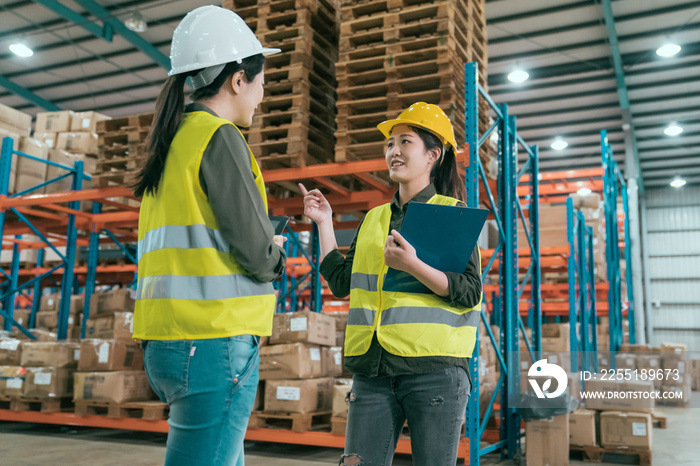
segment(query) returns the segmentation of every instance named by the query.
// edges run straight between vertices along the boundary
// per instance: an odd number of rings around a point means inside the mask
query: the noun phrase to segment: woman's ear
[[[442,154],[442,150],[440,147],[436,147],[431,149],[428,151],[428,157],[430,162],[436,163],[439,159]]]
[[[243,83],[245,71],[241,70],[233,74],[230,79],[231,86],[233,94],[236,95],[240,94],[242,92],[241,88]]]

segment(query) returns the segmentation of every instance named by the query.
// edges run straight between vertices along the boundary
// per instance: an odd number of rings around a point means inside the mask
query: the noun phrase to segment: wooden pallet
[[[652,423],[653,427],[657,427],[662,429],[666,429],[667,427],[667,417],[661,413],[657,411],[652,411],[651,415],[652,417]]]
[[[148,420],[159,420],[167,418],[168,405],[158,401],[146,401],[115,403],[80,400],[75,401],[75,414],[79,416],[92,415],[104,415],[114,418],[136,418]]]
[[[133,182],[134,172],[121,171],[119,172],[110,172],[92,176],[93,185],[103,188],[117,186],[128,186]]]
[[[271,31],[279,30],[302,25],[309,25],[319,32],[327,37],[338,37],[339,32],[337,16],[337,12],[324,7],[324,3],[311,0],[293,0],[296,2],[306,4],[300,7],[294,7],[282,10],[280,9],[284,2],[272,2],[258,7],[258,17],[255,29],[256,34],[264,34]],[[287,5],[292,4],[288,2]]]
[[[133,127],[126,127],[119,131],[105,132],[98,135],[98,148],[109,147],[116,145],[126,145],[136,143],[142,143],[148,134],[149,130],[148,128]]]
[[[115,170],[121,172],[132,172],[136,170],[138,165],[138,158],[130,155],[128,156],[112,156],[108,158],[100,158],[96,164],[96,171],[94,175],[106,174],[114,172]]]
[[[624,460],[627,465],[629,460],[636,460],[638,464],[643,466],[652,464],[652,451],[648,449],[628,447],[610,447],[588,446],[578,446],[570,445],[570,452],[576,452],[576,456],[582,455],[583,461],[597,463],[606,462],[618,462],[614,460]]]
[[[8,396],[2,396],[0,399],[0,409],[6,409],[14,411],[36,411],[46,413],[60,412],[70,410],[72,406],[70,398],[31,398]]]
[[[135,128],[147,128],[151,125],[153,117],[153,113],[146,113],[148,114],[143,114],[107,120],[98,121],[96,124],[96,131],[98,134],[112,132],[131,130]]]
[[[249,428],[277,428],[290,429],[296,432],[303,432],[315,430],[326,430],[330,425],[331,411],[324,411],[306,414],[292,413],[267,413],[259,411],[254,411],[251,415],[249,422]]]

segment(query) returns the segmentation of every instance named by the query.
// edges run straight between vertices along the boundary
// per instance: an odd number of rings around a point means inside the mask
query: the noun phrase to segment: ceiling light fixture
[[[657,55],[664,57],[671,57],[677,54],[681,51],[681,46],[677,44],[668,42],[663,45],[656,50]]]
[[[592,191],[588,188],[584,187],[577,191],[577,195],[578,194],[582,196],[586,196],[590,194],[591,194]]]
[[[680,135],[683,131],[683,128],[678,125],[674,123],[673,123],[668,126],[668,127],[664,129],[664,133],[669,136],[676,136]]]
[[[521,83],[529,79],[529,74],[525,71],[520,69],[516,69],[507,75],[508,80],[515,83]]]
[[[147,23],[139,12],[135,11],[124,23],[127,28],[132,31],[136,32],[141,33],[146,31],[148,26]]]
[[[675,188],[679,188],[683,186],[687,183],[686,180],[683,179],[679,177],[675,177],[671,182],[670,185],[671,186]]]
[[[25,43],[19,42],[15,42],[17,43],[13,43],[9,46],[9,50],[18,56],[24,58],[31,57],[34,53],[32,49],[28,47]]]
[[[568,143],[562,139],[557,139],[551,144],[551,148],[558,151],[562,150],[568,147]]]

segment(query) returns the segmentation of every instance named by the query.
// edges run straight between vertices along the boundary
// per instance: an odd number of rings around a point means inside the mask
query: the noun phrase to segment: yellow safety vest
[[[169,149],[163,174],[156,195],[144,195],[140,209],[138,236],[138,284],[133,333],[134,339],[147,340],[206,339],[248,334],[264,336],[271,334],[272,322],[276,301],[272,283],[263,283],[248,275],[230,253],[230,246],[221,233],[218,221],[199,182],[199,175],[202,156],[212,137],[218,128],[231,122],[202,111],[184,113],[181,123]],[[252,170],[266,210],[267,200],[262,174],[254,157],[250,151]]]
[[[471,357],[475,344],[477,328],[480,320],[481,302],[472,308],[452,306],[435,294],[388,292],[381,289],[388,268],[384,261],[384,247],[389,229],[391,214],[390,204],[385,204],[369,211],[363,222],[358,234],[352,268],[349,312],[345,343],[345,356],[360,356],[368,351],[375,330],[380,344],[389,353],[405,357],[439,356],[458,357]],[[432,204],[456,205],[457,199],[435,194],[428,202]]]

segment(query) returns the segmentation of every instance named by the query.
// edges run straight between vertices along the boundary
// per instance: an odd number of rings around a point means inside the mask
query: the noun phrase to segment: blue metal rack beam
[[[500,261],[499,274],[499,296],[492,300],[493,317],[500,329],[500,348],[496,353],[501,369],[501,375],[482,422],[479,405],[479,335],[470,363],[473,388],[467,407],[466,420],[467,434],[470,440],[470,465],[479,465],[481,456],[500,449],[502,458],[514,458],[520,450],[520,417],[516,407],[520,396],[519,377],[519,333],[522,328],[527,348],[538,359],[541,353],[541,302],[540,287],[541,279],[539,249],[539,212],[538,147],[527,145],[517,133],[515,117],[509,116],[507,104],[497,105],[478,84],[478,68],[476,63],[466,63],[465,68],[465,97],[466,107],[465,130],[469,151],[469,162],[465,175],[468,207],[479,207],[479,178],[481,178],[499,231],[500,243],[482,275],[486,274],[497,255]],[[478,155],[479,148],[496,129],[499,134],[498,206],[494,200]],[[518,278],[518,256],[517,223],[519,214],[525,228],[525,233],[531,248],[531,266],[521,284]],[[500,441],[483,449],[480,445],[494,402],[500,393],[501,405]],[[517,300],[529,279],[531,286],[528,320],[533,329],[532,345],[526,338]],[[478,134],[478,103],[480,96],[490,105],[497,117],[496,121],[482,136]],[[526,225],[517,190],[521,177],[530,173],[529,207],[530,225]],[[518,144],[528,155],[528,160],[518,172]],[[498,346],[483,313],[482,320],[492,344]]]
[[[105,22],[102,27],[101,27],[86,18],[82,15],[66,7],[57,1],[55,0],[34,0],[34,1],[51,10],[63,18],[68,20],[83,28],[94,35],[98,38],[111,42],[113,37],[113,29],[111,25]]]

